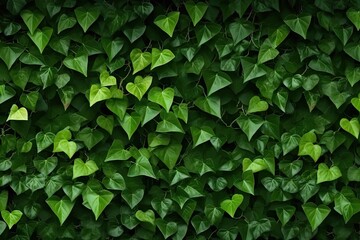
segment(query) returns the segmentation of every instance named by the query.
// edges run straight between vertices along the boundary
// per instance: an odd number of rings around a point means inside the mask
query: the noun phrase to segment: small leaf
[[[157,16],[154,21],[155,25],[157,25],[157,26],[171,37],[173,36],[173,33],[177,24],[178,20],[179,20],[180,12],[174,11],[176,12],[169,12],[167,16],[163,15]]]
[[[80,158],[76,158],[78,159],[75,159],[73,169],[73,175],[72,179],[74,179],[83,176],[88,176],[99,170],[99,169],[96,164],[93,160],[90,160],[84,163]]]
[[[168,63],[175,58],[175,56],[172,52],[171,50],[167,49],[162,50],[162,51],[156,48],[152,48],[151,57],[151,70],[152,70],[157,67],[164,65]]]
[[[331,211],[331,209],[325,205],[322,204],[317,206],[313,203],[309,202],[304,204],[303,203],[302,207],[309,222],[313,231],[315,231],[318,226],[322,223],[329,214]]]
[[[0,43],[0,57],[5,63],[9,70],[15,62],[20,56],[23,53],[24,49],[20,45],[14,44],[8,44]]]
[[[178,226],[176,222],[171,221],[169,222],[165,220],[161,219],[157,219],[155,220],[156,226],[157,226],[164,237],[166,239],[173,235],[174,234],[178,231]]]
[[[58,30],[57,32],[58,34],[67,29],[74,27],[77,22],[77,20],[73,17],[71,17],[66,14],[62,14],[59,19],[58,22],[57,28]]]
[[[75,204],[75,202],[73,202],[67,197],[66,196],[61,199],[60,198],[56,196],[52,196],[46,200],[46,202],[58,218],[60,222],[60,225],[62,225],[68,217],[70,214]]]
[[[110,63],[119,52],[120,52],[124,45],[124,40],[120,39],[121,38],[116,38],[113,40],[111,40],[107,38],[101,38],[101,43],[109,59],[109,61]]]
[[[110,76],[110,75],[107,71],[103,71],[100,75],[100,82],[102,87],[109,86],[113,86],[115,85],[116,87],[117,83],[116,78],[114,76]]]
[[[105,116],[101,115],[97,117],[96,122],[99,126],[105,130],[111,135],[113,131],[114,125],[114,117],[112,116]]]
[[[220,98],[218,97],[213,96],[210,96],[206,97],[201,97],[197,98],[194,102],[195,106],[196,106],[203,111],[208,113],[219,118],[221,118],[221,105]]]
[[[154,210],[148,210],[144,212],[142,210],[138,210],[135,214],[135,216],[139,221],[143,222],[147,222],[151,224],[151,225],[155,225],[155,215],[153,211]]]
[[[5,221],[9,228],[10,229],[20,220],[23,214],[22,212],[18,210],[14,210],[11,212],[10,212],[6,210],[2,210],[1,213],[1,215],[4,221]]]
[[[195,32],[198,43],[199,47],[200,46],[207,42],[214,37],[219,33],[221,29],[221,25],[214,23],[208,23],[206,24],[199,27],[200,26],[198,26]]]
[[[10,110],[8,117],[6,121],[12,120],[19,121],[27,121],[28,119],[28,114],[27,109],[23,107],[19,108],[18,107],[16,104],[13,104]]]
[[[296,210],[297,209],[293,206],[286,206],[282,207],[276,208],[276,213],[278,217],[282,224],[282,226],[285,226],[287,224],[294,214]]]
[[[249,141],[251,140],[251,139],[254,135],[260,128],[264,123],[264,121],[261,117],[253,115],[247,115],[249,116],[242,115],[236,119],[237,124],[238,124],[241,129],[246,135]]]
[[[231,200],[228,199],[221,202],[221,208],[227,212],[233,219],[235,214],[235,213],[237,209],[241,204],[242,203],[244,198],[243,195],[239,194],[234,194],[231,199]]]
[[[203,77],[207,88],[208,94],[208,96],[221,89],[228,86],[232,83],[232,81],[229,75],[223,72],[213,72],[207,71],[203,73]]]
[[[266,111],[268,108],[268,103],[265,101],[260,100],[260,97],[256,96],[255,96],[250,99],[249,106],[247,112],[247,114],[252,113]]]

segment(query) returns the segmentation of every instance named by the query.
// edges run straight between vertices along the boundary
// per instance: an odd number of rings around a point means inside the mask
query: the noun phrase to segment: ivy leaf
[[[163,147],[155,149],[153,152],[169,169],[173,169],[175,166],[177,162],[180,155],[182,149],[182,145],[180,144],[170,144],[170,145]]]
[[[351,99],[351,103],[360,113],[360,98],[356,97],[358,98],[353,98]]]
[[[183,120],[186,124],[188,120],[188,105],[186,103],[182,103],[178,105],[174,105],[173,104],[172,109],[176,117]]]
[[[221,25],[214,23],[208,23],[206,24],[201,26],[197,28],[195,32],[198,43],[199,47],[200,46],[207,42],[214,37],[219,33],[221,29]]]
[[[144,78],[140,76],[136,76],[133,84],[132,82],[127,83],[126,88],[127,91],[131,94],[135,96],[140,101],[150,87],[152,82],[152,78],[151,76],[147,76]]]
[[[195,26],[196,26],[198,22],[202,19],[206,11],[207,11],[208,5],[202,2],[199,2],[195,3],[192,1],[187,1],[185,4],[186,11],[187,11],[192,21],[194,27]]]
[[[211,127],[204,126],[200,128],[194,127],[190,127],[192,137],[193,141],[193,148],[205,142],[210,141],[210,140],[215,134]]]
[[[131,43],[135,42],[138,39],[145,33],[146,27],[145,25],[140,25],[136,24],[136,25],[130,28],[128,28],[123,31],[124,35],[128,38]]]
[[[149,161],[145,156],[142,155],[138,158],[137,158],[135,163],[131,165],[130,169],[129,167],[128,175],[129,177],[144,176],[150,177],[156,179],[156,176],[151,165]]]
[[[29,30],[31,35],[33,35],[35,31],[44,18],[44,15],[37,11],[33,12],[29,10],[23,10],[20,15]]]
[[[358,32],[360,29],[360,11],[358,10],[353,9],[355,8],[349,8],[346,13],[346,15],[350,21],[354,24]]]
[[[151,88],[148,94],[148,100],[152,102],[156,103],[163,107],[166,111],[167,112],[169,112],[172,104],[173,103],[174,93],[174,89],[169,87],[163,90],[160,90],[162,89],[158,87],[154,87],[152,88]]]
[[[110,63],[119,52],[120,52],[124,45],[124,40],[120,39],[121,38],[116,38],[113,40],[112,40],[108,38],[101,38],[101,44],[107,55],[109,59],[109,61]]]
[[[100,131],[95,129],[92,129],[88,127],[86,127],[77,133],[76,138],[78,140],[83,141],[83,142],[89,151],[90,150],[104,138],[104,134]]]
[[[207,88],[208,96],[219,90],[228,86],[232,83],[231,77],[227,74],[223,72],[213,72],[207,71],[203,73],[203,77]]]
[[[23,53],[24,49],[20,45],[14,44],[8,44],[0,43],[0,57],[5,63],[9,70],[15,62],[20,56]]]
[[[262,45],[261,46],[259,52],[258,59],[258,63],[261,64],[271,60],[275,58],[279,55],[280,52],[275,48],[274,49],[272,42],[271,44],[270,40],[266,39]]]
[[[242,19],[240,19],[230,24],[229,25],[229,30],[233,40],[235,46],[237,44],[250,35],[254,30],[254,29],[253,25],[249,22]]]
[[[157,67],[164,65],[168,63],[175,58],[175,55],[170,51],[172,50],[166,49],[162,50],[162,51],[156,48],[152,48],[151,57],[151,70],[152,70]]]
[[[71,17],[64,13],[64,14],[61,15],[58,21],[57,29],[59,30],[57,32],[58,34],[67,29],[74,27],[77,22],[77,20],[73,17]]]
[[[162,120],[162,121],[157,124],[157,126],[156,131],[159,132],[167,133],[168,132],[175,132],[184,133],[184,131],[181,124],[177,118],[176,117],[174,113],[170,112],[168,113],[166,113],[161,116]]]
[[[124,118],[126,112],[127,106],[128,108],[128,103],[126,99],[108,99],[106,102],[106,107],[113,113],[121,120]]]
[[[242,57],[241,60],[241,64],[243,69],[244,79],[244,83],[253,79],[258,78],[265,75],[266,73],[266,72],[262,65],[258,64],[254,59],[247,57]]]
[[[221,107],[220,98],[218,97],[212,96],[208,96],[206,97],[201,97],[197,98],[194,102],[195,106],[196,106],[203,111],[219,118],[221,118]]]
[[[122,197],[130,207],[132,209],[139,204],[142,199],[143,199],[144,195],[144,190],[140,188],[134,188],[130,189],[126,189],[120,193]]]
[[[115,139],[112,144],[109,150],[105,159],[105,162],[111,161],[122,160],[126,160],[130,158],[131,156],[130,152],[128,150],[124,149],[123,143],[120,140],[116,139]]]
[[[110,75],[107,71],[103,71],[100,75],[100,82],[102,87],[109,86],[113,86],[115,85],[116,87],[117,82],[115,77],[114,76],[110,76]]]
[[[132,136],[133,135],[140,124],[141,119],[139,114],[135,113],[131,113],[131,115],[127,113],[126,113],[123,119],[120,121],[119,122],[121,126],[127,134],[129,140]]]
[[[21,218],[23,214],[22,212],[18,210],[14,210],[11,212],[10,212],[6,210],[2,210],[1,213],[1,215],[4,221],[5,221],[9,228],[10,229],[17,223],[18,223]]]
[[[36,109],[37,103],[40,95],[39,92],[35,91],[37,92],[31,92],[27,94],[25,94],[23,93],[20,97],[20,103],[27,108],[33,111],[37,110]]]
[[[107,205],[109,205],[111,201],[114,197],[113,193],[107,190],[94,191],[88,188],[83,195],[83,199],[87,202],[95,216],[95,220],[97,220]]]
[[[309,202],[304,204],[303,203],[302,207],[309,222],[313,231],[315,231],[318,226],[322,223],[329,214],[331,211],[331,209],[325,205],[322,204],[317,206],[313,203]]]
[[[340,170],[337,166],[333,166],[329,168],[325,163],[320,163],[318,167],[317,174],[317,184],[328,181],[333,181],[342,176],[342,174]]]
[[[100,15],[100,11],[99,9],[95,7],[90,8],[80,7],[79,7],[74,10],[76,18],[78,22],[82,28],[84,32],[88,32],[87,31],[92,24],[97,20]]]
[[[45,27],[40,30],[38,28],[33,34],[29,33],[28,34],[28,35],[38,48],[41,54],[45,48],[48,44],[52,35],[53,31],[53,29],[49,27]]]
[[[84,163],[80,158],[76,158],[78,159],[75,159],[73,169],[73,175],[72,179],[74,179],[83,176],[88,176],[99,170],[99,169],[96,164],[93,160],[90,160]]]
[[[344,128],[344,130],[352,135],[357,139],[359,137],[360,129],[360,124],[357,118],[352,118],[354,119],[349,120],[345,118],[342,118],[340,121],[340,125],[343,130]]]
[[[107,116],[101,115],[97,117],[96,122],[99,126],[105,130],[111,135],[113,131],[114,125],[114,117],[112,116]]]
[[[4,85],[0,85],[0,104],[10,99],[16,95],[16,93],[14,89],[8,86]]]
[[[278,217],[282,224],[282,226],[285,226],[287,224],[294,214],[296,210],[297,209],[293,206],[283,206],[285,207],[280,207],[276,208],[276,213]]]
[[[260,97],[256,96],[255,96],[250,99],[249,106],[247,112],[247,114],[252,113],[266,111],[268,108],[268,103],[265,101],[260,100]]]
[[[178,226],[176,222],[171,221],[169,222],[162,219],[157,219],[155,220],[156,226],[157,226],[164,237],[166,239],[173,235],[174,234],[178,231]]]
[[[360,62],[360,47],[357,43],[353,42],[349,43],[344,47],[344,52],[357,61]]]
[[[237,188],[242,191],[253,195],[255,194],[254,189],[255,185],[255,181],[253,171],[249,170],[242,172],[242,176],[241,180],[235,182],[234,185]]]
[[[283,24],[278,28],[269,36],[269,40],[273,48],[276,48],[286,39],[290,32],[288,27],[287,26]]]
[[[40,172],[45,175],[49,175],[56,167],[58,163],[58,161],[57,157],[50,157],[44,160],[35,160],[33,161],[34,165],[35,168]]]
[[[284,173],[287,177],[291,178],[300,172],[303,167],[303,161],[301,160],[296,160],[292,161],[282,161],[279,163],[279,167],[280,171]]]
[[[231,199],[227,199],[223,201],[222,201],[220,205],[222,209],[228,213],[233,219],[235,214],[235,213],[237,209],[241,204],[242,203],[244,198],[243,195],[239,194],[234,194]]]
[[[90,89],[89,98],[90,107],[94,105],[95,103],[109,99],[112,97],[111,91],[106,87],[102,87],[98,84],[92,84]]]
[[[28,114],[27,109],[23,107],[19,108],[16,104],[13,104],[10,110],[8,117],[6,121],[14,120],[17,121],[27,121],[28,119]]]
[[[157,16],[154,21],[155,25],[157,25],[157,26],[171,37],[173,36],[173,33],[178,22],[180,14],[180,12],[175,11],[174,12],[170,12],[167,16],[163,15]]]
[[[350,220],[352,216],[360,212],[360,201],[355,195],[351,189],[347,187],[345,187],[340,191],[342,192],[337,193],[334,200],[335,204],[334,210],[343,216],[346,224],[349,220]]]
[[[68,68],[76,71],[82,74],[86,77],[87,77],[88,58],[88,55],[84,54],[80,54],[82,55],[73,56],[69,56],[64,59],[63,64]]]
[[[142,70],[152,63],[152,54],[148,52],[142,52],[140,49],[136,48],[132,50],[130,54],[130,59],[132,63],[133,67],[133,74],[134,74]]]
[[[306,38],[307,32],[310,25],[311,19],[312,18],[311,15],[307,15],[301,14],[297,16],[290,14],[292,15],[288,15],[284,20],[285,24],[288,25],[291,30],[296,33],[303,37],[305,40]]]
[[[254,135],[260,128],[264,123],[264,121],[261,117],[253,115],[247,115],[249,116],[242,115],[236,119],[237,124],[238,124],[241,129],[246,135],[249,141],[251,140],[251,139]]]
[[[73,202],[66,196],[64,196],[61,200],[60,198],[56,196],[52,196],[46,200],[46,202],[58,218],[60,222],[60,225],[62,225],[68,217],[70,214],[75,204],[75,202]]]
[[[320,54],[317,59],[314,59],[310,61],[309,66],[312,69],[316,71],[328,73],[333,75],[335,74],[334,71],[332,62],[330,57],[324,54]]]

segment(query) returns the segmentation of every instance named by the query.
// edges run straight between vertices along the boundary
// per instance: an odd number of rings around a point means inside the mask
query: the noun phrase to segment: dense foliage
[[[360,235],[360,158],[359,138],[360,84],[360,6],[359,1],[330,0],[240,0],[195,2],[189,1],[143,1],[9,0],[0,2],[0,122],[1,126],[0,167],[0,239],[230,239],[358,239]]]

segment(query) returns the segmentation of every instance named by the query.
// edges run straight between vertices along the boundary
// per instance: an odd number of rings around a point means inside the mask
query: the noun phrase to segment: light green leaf
[[[95,216],[95,220],[97,220],[107,205],[109,205],[111,201],[114,197],[113,193],[107,190],[104,190],[94,191],[89,188],[88,188],[83,195],[83,199],[87,202]]]
[[[221,101],[219,97],[215,96],[209,96],[205,97],[201,97],[197,98],[194,102],[195,106],[196,106],[203,111],[219,118],[221,118]]]
[[[221,29],[221,25],[214,23],[208,23],[206,24],[199,27],[200,26],[198,26],[195,32],[198,43],[199,47],[200,46],[207,42],[214,37],[219,33]]]
[[[178,20],[179,20],[180,12],[175,11],[167,14],[167,16],[163,15],[157,16],[154,21],[155,25],[157,25],[157,26],[171,37],[173,36],[173,33],[177,24]]]
[[[144,190],[140,188],[134,188],[130,189],[126,189],[120,193],[122,197],[130,207],[132,209],[137,205],[138,205],[143,198],[144,196]]]
[[[242,115],[236,119],[237,124],[238,124],[241,129],[246,135],[249,141],[251,140],[251,139],[254,135],[260,128],[264,123],[264,121],[261,117],[253,115],[247,115],[249,116],[243,115]]]
[[[99,170],[99,169],[96,164],[93,160],[86,161],[85,164],[80,158],[76,158],[78,159],[75,159],[73,169],[73,175],[72,179],[74,179],[83,176],[88,176]]]
[[[112,144],[109,150],[105,159],[105,162],[111,161],[122,160],[126,160],[130,158],[131,156],[130,152],[128,150],[124,149],[124,145],[123,144],[120,140],[116,139],[115,139]]]
[[[353,118],[349,121],[348,119],[344,118],[343,117],[340,121],[340,125],[343,130],[344,128],[344,130],[352,135],[357,139],[359,136],[360,128],[360,124],[357,118]]]
[[[152,48],[151,57],[151,70],[152,70],[157,67],[164,65],[168,63],[175,58],[175,56],[172,52],[171,50],[167,49],[162,50],[162,51],[156,48]]]
[[[355,26],[358,32],[360,29],[360,11],[353,8],[349,8],[346,13],[346,14],[348,18]]]
[[[235,213],[237,209],[241,204],[242,203],[244,198],[243,195],[239,194],[234,194],[231,199],[227,199],[223,201],[222,201],[220,205],[222,209],[226,211],[233,219],[235,214]]]
[[[14,89],[8,86],[4,85],[0,85],[0,104],[10,99],[16,95],[16,93]]]
[[[144,222],[150,223],[151,225],[155,225],[155,214],[153,210],[150,209],[144,212],[142,210],[138,210],[135,214],[135,216],[139,221]]]
[[[1,213],[1,215],[4,221],[5,221],[9,228],[10,229],[20,220],[23,214],[22,212],[18,210],[14,210],[11,212],[10,212],[6,210],[2,210]]]
[[[148,100],[152,102],[156,103],[163,107],[167,112],[169,112],[174,98],[174,89],[169,87],[163,90],[160,90],[162,89],[158,87],[155,87],[151,88],[148,94]]]
[[[288,27],[286,25],[282,25],[274,31],[269,37],[269,40],[273,48],[276,48],[286,39],[290,32]]]
[[[88,55],[84,54],[80,54],[82,55],[73,56],[69,56],[67,57],[63,60],[63,64],[68,68],[76,71],[82,74],[86,77],[87,77],[88,58]]]
[[[138,98],[139,102],[140,101],[147,91],[151,85],[152,81],[152,76],[147,76],[144,78],[140,76],[136,76],[133,84],[132,82],[127,83],[126,88],[127,91],[131,94]]]
[[[41,54],[49,42],[53,32],[53,29],[49,27],[45,27],[40,30],[38,28],[33,34],[29,33],[28,34],[28,35],[38,48]]]
[[[73,17],[71,17],[64,13],[64,14],[61,15],[58,21],[57,29],[59,30],[57,32],[58,34],[67,29],[74,27],[77,22],[77,20]]]
[[[260,97],[256,96],[253,96],[250,100],[248,110],[247,109],[247,114],[252,113],[266,111],[268,108],[268,103],[265,101],[260,100]]]
[[[148,52],[142,52],[140,49],[136,48],[132,50],[130,54],[130,59],[132,63],[133,67],[133,74],[134,74],[142,70],[152,63],[152,54]]]
[[[290,15],[288,15],[284,20],[285,24],[288,25],[291,30],[296,33],[303,37],[305,40],[306,38],[307,32],[311,22],[311,15],[305,15],[301,14],[297,16],[292,14]]]
[[[127,134],[129,140],[131,139],[132,135],[133,135],[140,124],[141,119],[140,115],[134,112],[130,114],[126,113],[123,119],[119,121],[119,122],[121,126]]]
[[[9,70],[15,62],[20,56],[23,53],[24,49],[22,46],[15,44],[8,44],[0,43],[0,57],[5,63]]]
[[[13,104],[10,110],[8,117],[6,121],[14,120],[17,121],[27,121],[28,119],[28,114],[27,109],[23,107],[19,108],[16,104]]]
[[[318,160],[321,155],[322,151],[321,146],[320,146],[316,144],[310,143],[312,142],[308,142],[303,145],[300,145],[298,155],[301,156],[307,155],[311,157],[315,162]]]
[[[198,22],[202,19],[208,7],[209,6],[205,3],[201,2],[194,3],[193,1],[187,1],[185,4],[186,11],[187,11],[192,21],[194,27],[195,26],[196,26]]]
[[[208,96],[221,89],[228,86],[232,83],[231,77],[229,75],[224,72],[218,72],[206,71],[203,73],[203,77],[207,88]]]
[[[329,214],[331,211],[331,209],[325,205],[322,204],[317,206],[313,203],[309,202],[304,204],[303,203],[302,207],[309,222],[313,231],[315,231],[317,228],[325,219]]]
[[[98,8],[94,7],[88,8],[83,7],[79,7],[74,10],[74,11],[78,22],[82,28],[85,33],[89,28],[97,19],[100,15],[100,11]]]
[[[122,190],[126,189],[126,185],[125,181],[123,177],[120,173],[115,173],[108,177],[104,177],[102,181],[103,184],[107,189],[112,190],[119,190],[124,191]]]
[[[102,87],[109,86],[113,86],[115,85],[116,87],[117,82],[115,77],[114,76],[110,76],[109,72],[105,71],[103,71],[102,73],[101,71],[100,78],[100,82]]]
[[[181,103],[178,105],[174,105],[173,104],[172,109],[176,117],[183,120],[186,124],[187,123],[188,117],[188,105],[185,103]]]
[[[37,11],[31,12],[33,11],[27,10],[23,10],[20,14],[21,17],[28,28],[30,32],[31,36],[32,35],[44,18],[44,15]]]
[[[333,166],[329,168],[325,163],[320,163],[318,167],[317,174],[317,184],[328,181],[333,181],[341,177],[342,175],[341,171],[340,170],[337,166]]]
[[[60,198],[56,196],[52,196],[46,200],[46,202],[58,218],[60,222],[60,225],[62,225],[68,217],[70,214],[75,204],[75,200],[73,203],[67,196],[64,196],[61,200]]]
[[[55,135],[53,133],[49,132],[44,134],[43,132],[38,132],[40,133],[37,133],[35,138],[37,147],[37,151],[38,153],[42,151],[51,145],[54,141],[54,139]]]
[[[90,107],[92,106],[96,103],[105,100],[110,99],[112,96],[111,91],[106,87],[102,87],[98,84],[92,84],[90,89],[89,98]]]

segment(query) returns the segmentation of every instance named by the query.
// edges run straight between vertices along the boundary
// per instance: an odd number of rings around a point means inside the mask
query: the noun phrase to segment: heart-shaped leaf
[[[159,229],[160,231],[163,235],[166,240],[168,238],[177,232],[178,230],[178,226],[176,222],[171,221],[169,222],[162,219],[156,219],[155,221],[156,225]]]
[[[20,56],[23,53],[24,49],[22,46],[15,44],[8,44],[0,43],[0,57],[5,63],[9,70],[15,62]]]
[[[309,222],[313,231],[315,231],[318,226],[322,223],[329,214],[331,211],[331,209],[325,205],[322,204],[317,206],[313,203],[309,202],[304,204],[303,203],[302,207]]]
[[[69,16],[65,13],[60,16],[57,27],[58,29],[58,34],[63,31],[70,28],[74,27],[77,22],[77,20],[73,17]]]
[[[176,12],[171,12],[166,15],[168,16],[162,15],[161,15],[155,18],[154,22],[157,26],[171,37],[173,36],[173,33],[177,24],[178,20],[179,20],[180,12],[174,11]]]
[[[126,112],[127,106],[128,108],[128,103],[126,99],[108,99],[106,102],[106,107],[113,113],[121,120],[124,118]]]
[[[360,128],[360,124],[357,118],[354,118],[349,121],[348,119],[344,118],[343,117],[340,121],[340,125],[343,130],[344,128],[344,130],[352,135],[357,139],[359,136]]]
[[[157,67],[164,65],[168,63],[175,58],[175,56],[172,52],[171,50],[167,49],[161,50],[156,48],[152,48],[151,57],[151,70],[152,70]]]
[[[57,147],[55,149],[55,146],[53,152],[64,152],[70,159],[74,155],[77,150],[77,146],[75,142],[65,140],[64,138],[57,143]],[[57,141],[54,141],[54,147],[56,142]]]
[[[143,78],[140,76],[136,76],[133,84],[132,82],[127,83],[126,88],[127,91],[131,94],[138,98],[139,102],[140,101],[147,91],[151,85],[152,81],[152,77],[151,76],[147,76],[144,78]]]
[[[236,119],[237,124],[238,124],[241,129],[246,135],[249,141],[251,140],[251,139],[254,135],[260,128],[264,123],[264,121],[261,117],[253,115],[247,115],[249,116],[242,115]]]
[[[343,216],[346,224],[352,217],[354,215],[360,212],[360,201],[349,187],[345,187],[340,191],[342,192],[337,193],[334,200],[335,204],[334,210]]]
[[[120,39],[121,38],[116,38],[113,40],[106,38],[101,38],[101,43],[109,59],[109,61],[110,63],[119,52],[120,52],[124,45],[124,40]]]
[[[305,39],[306,39],[307,31],[310,25],[311,19],[312,18],[311,15],[301,15],[297,16],[293,15],[288,15],[284,20],[285,24],[288,25],[291,30],[296,33],[303,37]]]
[[[320,146],[316,144],[310,143],[312,142],[307,142],[299,148],[299,152],[298,155],[301,156],[307,155],[311,157],[315,162],[320,158],[322,151],[321,146]]]
[[[10,99],[15,96],[16,93],[14,89],[8,86],[2,85],[0,85],[0,104]]]
[[[342,174],[340,170],[337,166],[333,166],[329,168],[325,163],[320,163],[318,167],[317,174],[317,184],[322,183],[320,182],[332,181],[342,176]]]
[[[2,210],[1,213],[1,215],[4,221],[5,221],[9,228],[10,229],[20,220],[23,214],[22,212],[18,210],[14,210],[11,212],[10,212],[6,210]]]
[[[214,23],[208,23],[206,24],[199,27],[200,26],[198,26],[195,32],[199,47],[200,46],[204,44],[217,35],[221,30],[221,25]]]
[[[235,45],[242,41],[243,40],[251,34],[254,30],[254,26],[249,22],[243,19],[239,19],[239,20],[233,22],[229,24],[229,30],[232,38]]]
[[[282,226],[285,226],[287,224],[294,214],[296,210],[297,209],[293,206],[286,206],[282,207],[276,208],[276,213],[282,224]]]
[[[105,116],[101,115],[97,117],[96,121],[99,126],[104,129],[111,135],[113,131],[114,125],[114,117],[112,116]]]
[[[34,166],[38,171],[45,175],[49,175],[56,167],[58,163],[58,161],[57,157],[49,157],[49,158],[42,160],[33,160]]]
[[[114,194],[111,192],[107,190],[94,191],[88,188],[83,195],[83,199],[87,202],[91,209],[94,214],[96,220],[98,219],[100,215],[106,207],[106,206],[110,204],[111,200],[114,198]]]
[[[83,176],[88,176],[99,170],[99,169],[96,164],[93,160],[90,160],[84,163],[80,158],[76,158],[78,159],[75,159],[73,169],[73,179]]]
[[[144,212],[142,210],[138,210],[135,214],[135,216],[139,221],[143,222],[147,222],[151,224],[151,225],[155,225],[155,216],[154,211],[150,209],[151,210],[148,210]]]
[[[163,107],[167,112],[169,112],[174,98],[174,89],[169,87],[163,90],[161,88],[157,87],[152,87],[154,88],[151,88],[148,94],[148,100],[152,102],[156,103]]]
[[[8,116],[7,121],[13,120],[18,121],[27,121],[28,119],[28,114],[27,109],[23,107],[19,108],[16,104],[13,104],[11,108]]]
[[[233,219],[235,214],[235,213],[237,209],[241,204],[242,203],[244,198],[243,195],[239,194],[234,194],[231,199],[229,199],[222,201],[220,205],[222,209],[228,213]]]
[[[358,10],[353,9],[355,8],[349,8],[346,13],[346,14],[348,18],[355,26],[358,32],[360,29],[360,11]]]
[[[351,101],[352,105],[360,112],[360,98],[356,97],[358,98],[352,98]]]
[[[209,6],[205,3],[201,2],[194,3],[193,1],[187,1],[185,4],[186,11],[187,11],[191,19],[194,26],[196,26],[198,22],[202,19],[208,7]]]
[[[159,214],[161,218],[164,218],[167,214],[171,208],[173,201],[171,199],[167,198],[163,199],[158,199],[156,198],[151,201],[151,205],[155,211]]]
[[[106,87],[102,87],[98,84],[92,84],[90,89],[89,98],[90,107],[92,106],[96,103],[105,100],[110,99],[112,96],[111,91]]]
[[[228,86],[232,83],[232,81],[229,75],[223,72],[213,72],[207,71],[203,73],[203,77],[207,88],[208,96],[221,89]]]
[[[30,32],[31,36],[33,34],[36,29],[42,21],[44,19],[44,15],[37,11],[31,12],[33,11],[27,10],[23,10],[20,15],[21,15],[21,17],[28,28]]]
[[[46,200],[46,202],[58,218],[60,222],[60,225],[62,225],[68,217],[70,214],[75,204],[75,202],[73,202],[66,196],[61,199],[60,198],[56,196],[52,196]]]
[[[268,108],[268,103],[266,101],[262,101],[259,96],[255,96],[251,98],[249,102],[249,106],[247,112],[247,114],[252,113],[266,111]]]
[[[63,64],[68,68],[76,71],[82,74],[86,77],[87,77],[88,58],[88,55],[84,54],[79,55],[74,57],[73,56],[69,56],[64,59]]]
[[[94,7],[88,8],[83,7],[79,7],[74,10],[76,18],[78,22],[82,28],[84,32],[88,32],[87,31],[91,25],[95,22],[100,15],[100,11],[98,8]]]
[[[206,97],[201,97],[197,98],[194,102],[195,106],[196,106],[203,111],[219,118],[221,118],[221,105],[220,98],[216,96],[210,96]]]
[[[49,42],[53,32],[53,29],[49,27],[43,27],[45,28],[35,30],[34,34],[28,33],[28,35],[38,48],[41,54]]]
[[[131,113],[131,115],[127,113],[126,113],[123,119],[120,121],[119,122],[121,126],[127,134],[129,140],[132,136],[133,135],[140,124],[141,119],[138,113]]]
[[[103,71],[100,75],[100,82],[102,87],[109,86],[113,86],[117,84],[116,78],[114,76],[110,76],[110,75],[107,71]]]
[[[133,74],[134,74],[142,70],[151,64],[152,58],[152,54],[148,52],[142,52],[140,49],[136,48],[132,50],[130,54],[130,59],[132,63],[133,67]]]

